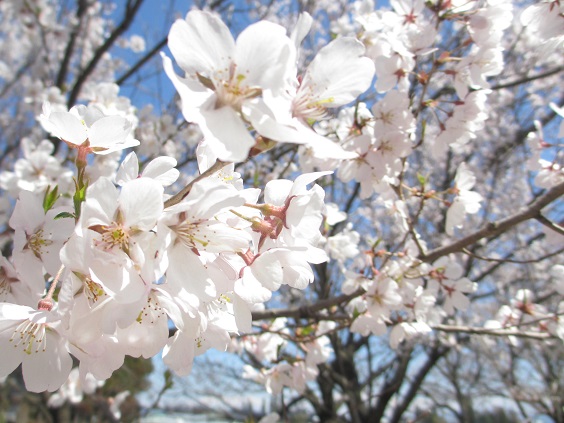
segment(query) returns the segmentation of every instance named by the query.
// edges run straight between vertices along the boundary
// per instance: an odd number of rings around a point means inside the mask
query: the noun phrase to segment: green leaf
[[[165,381],[164,390],[172,388],[174,381],[172,372],[168,369],[167,369],[164,374]]]
[[[314,327],[313,329],[312,325],[311,325],[301,328],[301,335],[303,336],[307,336],[313,333],[314,331]]]
[[[360,313],[356,307],[355,307],[353,311],[353,321],[357,319],[360,315]]]
[[[71,213],[67,212],[61,212],[55,216],[54,220],[56,220],[64,218],[75,218],[75,215]]]
[[[419,182],[422,186],[426,186],[425,185],[427,181],[427,178],[423,175],[418,173],[417,176],[417,178]]]
[[[48,186],[43,201],[43,208],[45,213],[47,213],[54,205],[59,196],[58,192],[58,188],[57,184],[51,192],[51,186]]]
[[[84,203],[86,196],[87,185],[85,185],[79,189],[77,189],[73,197],[73,202],[75,210],[75,215],[77,219],[80,217],[81,207],[83,201]]]

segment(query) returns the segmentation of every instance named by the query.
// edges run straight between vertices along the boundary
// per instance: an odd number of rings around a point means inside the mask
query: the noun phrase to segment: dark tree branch
[[[138,11],[144,0],[128,0],[124,16],[120,24],[116,27],[105,41],[96,51],[94,55],[84,70],[79,75],[70,93],[67,103],[68,108],[71,108],[75,103],[81,90],[83,85],[87,79],[93,72],[105,53],[113,46],[118,37],[126,31],[132,23]]]
[[[218,171],[224,167],[229,163],[218,160],[208,169],[203,173],[197,177],[193,180],[179,192],[170,198],[164,203],[164,207],[167,208],[179,203],[188,195],[193,185],[197,182],[209,176]]]
[[[528,126],[518,131],[515,135],[514,139],[507,143],[498,146],[492,154],[488,164],[487,162],[485,168],[490,167],[502,160],[504,156],[514,148],[523,144],[526,139],[528,134],[536,130],[534,122]],[[553,111],[552,111],[539,120],[542,126],[546,125],[558,115]],[[557,106],[562,107],[564,104],[564,98],[561,99]]]
[[[515,87],[527,83],[540,79],[541,79],[557,74],[564,71],[564,67],[561,66],[546,72],[532,76],[528,76],[511,82],[497,84],[489,88],[492,90],[497,90]]]
[[[439,331],[449,333],[464,333],[480,335],[485,335],[501,337],[506,337],[511,336],[536,340],[541,340],[558,339],[557,337],[545,332],[521,332],[509,329],[492,329],[477,327],[458,326],[446,325],[434,325],[432,328]]]
[[[364,290],[360,290],[348,295],[343,295],[316,302],[315,304],[301,306],[293,308],[275,309],[271,309],[252,313],[253,320],[260,320],[273,319],[279,317],[304,318],[313,318],[320,317],[318,313],[320,311],[335,306],[344,304],[364,293]]]
[[[367,421],[375,422],[379,422],[382,420],[385,411],[390,400],[400,389],[406,376],[407,370],[411,357],[411,349],[398,356],[397,368],[396,368],[392,377],[386,380],[381,389],[378,400],[375,407],[371,409]]]
[[[63,91],[64,85],[67,77],[69,66],[71,60],[78,35],[80,32],[84,15],[88,8],[88,2],[85,0],[79,0],[76,15],[77,23],[71,31],[68,43],[66,47],[65,52],[55,83],[56,86]]]
[[[420,260],[427,262],[432,262],[443,256],[453,253],[462,251],[482,239],[494,237],[508,231],[519,224],[527,220],[538,217],[542,209],[557,199],[564,194],[564,181],[547,191],[523,210],[505,219],[489,223],[483,228],[449,245],[443,247],[439,247],[426,253],[419,257]],[[363,294],[364,290],[358,290],[350,295],[344,295],[320,301],[314,304],[292,308],[276,309],[271,309],[253,313],[253,320],[273,319],[279,317],[304,318],[315,318],[320,317],[319,312],[337,305],[342,305]]]
[[[426,361],[416,374],[403,398],[396,407],[390,420],[390,422],[399,422],[401,418],[417,394],[423,382],[430,371],[437,363],[449,350],[446,346],[440,346],[432,349],[428,355]]]
[[[540,213],[536,218],[537,222],[538,221],[545,226],[561,235],[564,235],[564,227],[551,221],[542,215]]]
[[[128,79],[133,75],[153,57],[157,53],[167,44],[168,36],[166,36],[156,45],[138,61],[126,72],[116,80],[116,85],[121,85]]]
[[[542,209],[557,199],[564,194],[564,181],[548,190],[531,204],[523,210],[505,219],[490,223],[480,230],[457,241],[449,245],[442,247],[438,247],[419,257],[422,261],[431,262],[443,256],[456,252],[462,251],[462,250],[484,238],[490,238],[501,234],[509,230],[515,226],[529,219],[535,218],[539,216]]]

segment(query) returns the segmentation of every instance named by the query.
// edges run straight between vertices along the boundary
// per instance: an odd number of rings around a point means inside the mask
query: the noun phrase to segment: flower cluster
[[[139,173],[138,158],[132,152],[123,162],[116,175],[117,186],[109,178],[101,177],[88,186],[75,227],[70,208],[52,206],[45,209],[40,196],[28,191],[22,191],[10,224],[16,233],[13,256],[14,268],[5,260],[6,288],[3,300],[32,304],[39,300],[39,311],[24,305],[4,303],[0,311],[3,324],[1,342],[10,355],[4,362],[3,375],[8,374],[22,361],[27,389],[35,391],[58,389],[67,378],[72,361],[69,354],[79,359],[82,379],[90,375],[103,381],[123,363],[125,355],[150,357],[164,349],[163,360],[178,374],[188,374],[194,357],[212,347],[225,350],[233,333],[251,332],[251,308],[269,299],[274,291],[284,284],[303,290],[314,278],[309,264],[327,261],[326,253],[316,246],[320,238],[324,192],[319,185],[307,186],[328,173],[302,174],[296,181],[274,180],[268,183],[263,194],[265,203],[257,204],[260,189],[243,189],[235,173],[226,170],[196,182],[183,200],[171,206],[165,206],[164,187],[173,183],[178,176],[174,159],[162,157],[153,160]],[[56,307],[50,294],[44,299],[45,275],[57,275],[50,287],[61,283]],[[50,361],[49,371],[37,371],[45,360]],[[169,337],[169,319],[175,324],[176,332]]]
[[[313,148],[318,156],[342,159],[355,157],[314,131],[307,120],[324,118],[328,109],[345,105],[369,88],[374,72],[374,65],[370,59],[363,57],[364,46],[352,37],[338,38],[322,49],[311,63],[303,76],[298,79],[297,70],[298,45],[309,29],[311,18],[301,20],[292,37],[287,36],[284,27],[265,21],[248,26],[234,41],[227,27],[218,17],[206,12],[192,11],[183,19],[174,23],[169,34],[169,46],[174,57],[185,74],[184,79],[175,75],[170,58],[163,56],[165,71],[175,86],[182,100],[182,112],[187,121],[197,123],[214,152],[221,160],[239,162],[244,161],[253,150],[262,148],[250,131],[256,131],[263,139],[262,143],[269,141],[303,144]]]
[[[499,204],[511,197],[479,184],[489,177],[480,173],[490,158],[481,150],[477,133],[503,130],[486,128],[491,98],[508,108],[488,79],[503,71],[504,33],[513,19],[512,2],[391,0],[389,10],[375,11],[372,0],[353,3],[351,13],[333,25],[333,39],[309,57],[307,35],[314,22],[309,14],[301,14],[290,34],[278,23],[263,21],[247,26],[235,40],[219,16],[195,9],[173,24],[167,40],[173,59],[161,54],[164,71],[179,95],[178,106],[186,122],[177,122],[172,114],[155,115],[150,105],[138,112],[113,83],[98,82],[95,74],[77,95],[82,103],[67,109],[63,91],[38,84],[28,91],[30,108],[50,138],[32,134],[21,140],[23,154],[14,161],[14,170],[0,172],[0,187],[14,198],[14,213],[8,217],[9,200],[0,204],[0,224],[10,236],[11,257],[0,257],[0,347],[4,353],[0,366],[0,380],[20,365],[29,391],[60,391],[50,399],[53,406],[78,401],[123,365],[126,356],[149,358],[161,353],[163,362],[179,376],[190,373],[195,357],[211,349],[235,349],[255,365],[245,368],[245,376],[277,395],[287,386],[302,394],[319,374],[318,364],[328,361],[344,327],[350,338],[387,335],[392,349],[461,316],[473,307],[473,260],[490,261],[476,241],[489,242],[489,233],[461,246],[450,243],[458,230],[471,231],[467,219],[494,219],[508,209]],[[485,329],[510,330],[524,324],[563,339],[562,301],[554,313],[534,299],[533,291],[519,288],[510,304],[503,306]],[[545,141],[541,122],[535,122],[536,132],[514,130],[528,142],[528,158],[519,157],[518,168],[526,161],[536,187],[549,190],[563,184],[562,146]],[[520,20],[547,48],[561,45],[561,7],[554,2],[542,2],[526,9]],[[563,295],[562,265],[548,270],[552,293]],[[90,59],[103,35],[93,33],[83,43],[84,60]],[[279,299],[292,306],[279,316],[266,310],[265,302]],[[136,36],[120,42],[135,52],[144,50],[144,41]],[[440,30],[457,33],[458,46],[449,46]],[[514,150],[516,145],[499,143],[494,154]],[[485,252],[498,256],[504,247],[501,241]],[[192,166],[199,169],[198,177],[179,171]],[[561,105],[551,104],[553,115],[564,116]],[[325,204],[326,191],[341,205]],[[45,29],[54,24],[48,14],[42,18]],[[542,13],[548,16],[549,27],[540,26]],[[531,234],[525,244],[545,236]],[[126,391],[115,398],[116,405],[128,395]],[[138,147],[122,159],[124,149]],[[74,154],[75,173],[68,169]],[[0,60],[0,78],[7,74]],[[321,302],[309,308],[310,298]],[[313,283],[313,293],[303,293]]]

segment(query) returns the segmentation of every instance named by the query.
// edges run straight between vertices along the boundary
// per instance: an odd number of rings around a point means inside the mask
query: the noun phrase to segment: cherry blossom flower
[[[390,333],[390,348],[397,349],[400,343],[411,339],[420,334],[424,334],[429,333],[432,331],[431,327],[427,324],[423,322],[401,322],[393,327]]]
[[[130,392],[126,390],[117,394],[116,396],[108,399],[110,403],[110,411],[114,419],[119,421],[121,418],[121,412],[120,408],[126,399],[130,396]]]
[[[474,292],[477,288],[477,284],[462,276],[463,272],[462,266],[446,257],[442,257],[433,263],[429,275],[429,289],[435,292],[440,291],[444,293],[444,299],[443,308],[449,314],[453,314],[455,308],[464,312],[469,307],[470,302],[466,294]]]
[[[378,92],[382,93],[390,90],[397,86],[400,91],[405,92],[409,86],[409,82],[407,77],[408,73],[414,66],[414,61],[412,58],[403,56],[398,54],[395,54],[389,57],[385,56],[379,57],[376,63],[376,88]]]
[[[88,107],[81,105],[72,107],[69,112],[52,111],[48,102],[43,105],[43,113],[39,119],[46,131],[66,142],[72,148],[82,148],[89,152],[104,155],[139,145],[139,141],[135,140],[131,135],[131,123],[126,119],[120,116],[106,116],[98,109],[94,107]]]
[[[161,156],[152,160],[145,166],[144,170],[140,173],[138,158],[135,152],[131,152],[123,160],[118,170],[115,178],[118,185],[125,185],[126,182],[142,177],[152,178],[160,183],[165,187],[173,184],[178,179],[180,172],[175,167],[177,163],[174,158],[166,156]]]
[[[521,14],[520,19],[523,26],[533,33],[538,33],[541,40],[546,41],[552,38],[557,38],[559,43],[564,42],[564,23],[562,19],[562,14],[564,10],[564,6],[559,2],[551,0],[543,0],[529,6]]]
[[[330,256],[340,262],[343,262],[347,259],[353,258],[360,253],[358,246],[360,239],[360,234],[352,229],[352,224],[349,223],[341,232],[327,239],[327,248]]]
[[[77,366],[71,371],[67,380],[61,387],[59,390],[50,396],[47,402],[48,407],[58,408],[65,404],[67,401],[72,404],[78,404],[83,400],[84,394],[90,394],[95,393],[96,389],[104,385],[104,381],[97,381],[91,374],[87,374],[82,380]]]
[[[44,192],[48,186],[54,187],[57,184],[59,192],[64,193],[69,192],[72,182],[72,171],[64,169],[59,161],[52,154],[54,151],[54,145],[46,139],[35,145],[31,140],[26,138],[21,141],[21,145],[24,157],[17,160],[14,166],[14,172],[5,171],[0,174],[0,187],[10,192],[12,196],[17,197],[21,190],[36,192]]]
[[[167,239],[167,252],[170,263],[166,275],[168,283],[174,296],[179,296],[192,307],[197,309],[202,301],[213,301],[217,296],[217,288],[213,278],[225,278],[224,273],[215,261],[216,254],[225,253],[242,253],[248,249],[251,238],[247,232],[229,225],[216,217],[221,213],[232,208],[236,208],[244,204],[246,198],[231,185],[225,183],[215,178],[209,178],[195,184],[184,201],[166,209],[159,223],[159,234]],[[186,275],[191,275],[187,280]]]
[[[397,90],[392,90],[387,92],[384,98],[374,104],[372,110],[374,125],[374,132],[379,135],[393,131],[399,131],[408,133],[413,132],[415,123],[414,118],[409,109],[409,99],[405,93]]]
[[[464,162],[459,165],[455,178],[455,184],[454,189],[456,196],[452,204],[447,211],[446,222],[446,226],[445,230],[448,235],[452,236],[454,232],[454,228],[461,228],[466,214],[476,214],[481,208],[480,202],[484,199],[480,194],[470,190],[474,187],[476,179],[473,173],[468,168]]]
[[[42,293],[45,288],[44,272],[54,276],[58,271],[61,265],[59,257],[59,251],[71,234],[75,223],[69,219],[54,219],[61,212],[68,212],[69,208],[54,208],[45,213],[42,204],[42,198],[28,191],[21,191],[20,195],[10,221],[10,226],[15,229],[13,259],[15,268],[22,282],[30,287],[33,293]]]
[[[191,11],[184,20],[178,20],[173,24],[169,36],[169,47],[176,61],[186,74],[186,79],[180,78],[173,72],[171,60],[163,56],[165,70],[181,97],[184,117],[190,122],[198,123],[204,134],[221,160],[238,162],[246,159],[250,149],[256,143],[248,131],[241,112],[244,105],[265,91],[270,90],[276,95],[286,88],[287,73],[295,59],[295,49],[284,28],[276,24],[263,21],[249,26],[239,36],[235,43],[226,25],[217,17],[207,12]]]
[[[66,347],[66,339],[59,330],[60,316],[54,311],[36,310],[29,307],[6,303],[0,303],[0,346],[3,352],[2,360],[0,360],[0,378],[9,375],[21,362],[24,381],[27,390],[34,392],[41,392],[47,390],[51,392],[57,390],[67,379],[72,367],[72,359]]]
[[[367,304],[363,307],[366,311],[356,318],[351,325],[351,331],[360,333],[364,336],[368,336],[368,334],[382,335],[386,329],[386,322],[389,322],[389,318],[391,311],[398,308],[402,302],[402,297],[399,295],[397,283],[390,278],[377,278],[369,283],[364,300]],[[359,302],[351,302],[348,307],[357,306],[357,311],[362,311],[358,308]]]
[[[13,265],[4,257],[0,255],[0,302],[5,302],[23,305],[34,306],[36,305],[40,298],[38,292],[34,295],[29,287],[20,281]]]
[[[467,142],[476,137],[476,133],[484,127],[484,122],[488,117],[485,104],[490,90],[478,90],[469,93],[460,103],[456,105],[448,118],[441,127],[441,131],[436,138],[431,139],[432,146],[431,147],[432,153],[437,157],[443,157],[446,153],[449,146],[458,147],[466,144]]]
[[[315,157],[345,159],[355,155],[345,151],[336,144],[321,136],[310,127],[308,120],[322,120],[328,113],[328,109],[342,106],[351,102],[368,88],[372,80],[374,72],[374,63],[364,56],[364,46],[355,39],[348,37],[342,37],[333,41],[321,49],[306,70],[297,89],[291,89],[286,97],[274,97],[265,92],[262,100],[251,101],[247,106],[248,114],[254,127],[264,136],[277,141],[304,144],[312,148]]]

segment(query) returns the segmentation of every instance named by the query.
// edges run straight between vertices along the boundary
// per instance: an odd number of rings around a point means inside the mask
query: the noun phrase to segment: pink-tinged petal
[[[455,184],[458,189],[463,190],[470,190],[475,184],[476,178],[472,171],[469,170],[467,164],[463,161],[458,167],[457,172],[455,178]]]
[[[249,120],[257,132],[263,136],[276,141],[299,144],[304,144],[306,141],[297,129],[298,121],[292,118],[290,109],[291,105],[290,101],[280,97],[269,99],[268,103],[261,99],[254,99],[243,104],[242,111],[247,119]]]
[[[235,282],[234,288],[234,292],[246,302],[252,304],[262,303],[268,301],[272,296],[272,292],[263,286],[260,281],[257,280],[253,273],[251,268],[245,268],[243,271],[243,277]]]
[[[210,220],[199,223],[193,227],[192,234],[194,237],[195,248],[201,251],[206,251],[214,253],[231,252],[243,252],[247,250],[251,241],[251,237],[248,233],[238,229],[232,228],[219,221]]]
[[[444,273],[447,278],[451,280],[457,280],[463,276],[464,272],[464,268],[458,263],[453,261],[449,261],[445,269]]]
[[[346,150],[338,144],[318,134],[308,126],[304,124],[302,127],[298,127],[300,134],[306,145],[312,149],[315,157],[321,159],[336,159],[341,160],[354,159],[358,158],[358,154],[355,152]]]
[[[143,171],[142,176],[154,179],[164,186],[168,186],[175,182],[179,175],[179,171],[174,167],[178,164],[174,158],[166,156],[162,156],[156,158],[147,164]]]
[[[31,392],[40,392],[47,391],[52,392],[60,388],[66,382],[72,367],[72,359],[64,344],[64,342],[58,334],[48,331],[45,333],[46,338],[46,350],[26,355],[23,362],[22,371],[26,389]]]
[[[467,310],[470,305],[470,300],[463,294],[457,291],[455,291],[450,298],[451,305],[456,308],[462,311],[463,311]],[[445,304],[445,310],[450,314],[451,314],[455,311],[454,310],[448,311],[446,305],[448,302],[448,300]]]
[[[129,182],[123,186],[119,199],[119,207],[124,216],[124,225],[134,228],[146,231],[151,230],[155,225],[163,210],[163,202],[162,198],[164,190],[162,185],[156,181],[148,178],[141,178]]]
[[[252,315],[248,304],[243,301],[237,296],[232,296],[233,310],[236,323],[238,330],[245,333],[249,333],[252,332]]]
[[[174,324],[178,327],[182,324],[182,314],[180,309],[172,297],[167,290],[167,285],[163,284],[162,286],[154,286],[153,289],[160,305],[164,309],[168,316]]]
[[[167,283],[171,285],[170,293],[174,296],[178,296],[180,300],[184,300],[187,304],[198,307],[194,302],[194,297],[200,302],[206,302],[213,301],[217,296],[217,290],[209,272],[204,266],[199,257],[188,248],[181,245],[177,245],[169,251],[169,257],[170,263],[167,272]]]
[[[300,289],[304,289],[313,281],[314,277],[311,267],[307,262],[300,251],[280,251],[280,260],[284,275],[284,283],[294,288]]]
[[[206,12],[194,10],[188,13],[185,20],[177,20],[172,26],[168,38],[168,46],[180,67],[188,74],[194,75],[198,73],[209,78],[213,77],[215,72],[219,71],[228,70],[228,65],[235,47],[235,43],[227,26],[216,16]]]
[[[36,313],[36,310],[30,307],[15,304],[7,303],[0,303],[0,334],[4,336],[4,332],[8,330],[10,333],[10,337],[12,332],[10,328],[17,326],[20,322],[14,323],[14,321],[19,321],[24,320],[29,318],[31,313]]]
[[[127,269],[122,265],[111,262],[99,260],[91,260],[89,263],[93,280],[101,284],[108,295],[109,295],[117,302],[123,304],[133,303],[139,300],[145,295],[147,288],[134,270]]]
[[[298,20],[290,36],[291,39],[294,43],[296,49],[299,49],[300,45],[307,34],[310,30],[313,22],[313,18],[306,12],[304,12],[299,15]]]
[[[0,360],[0,378],[6,377],[16,369],[20,364],[25,354],[20,348],[15,348],[13,342],[10,342],[10,339],[14,333],[18,324],[29,315],[29,311],[24,312],[24,307],[16,305],[15,304],[1,303],[0,315],[2,315],[3,319],[0,320],[0,345],[2,349],[2,360]],[[12,320],[4,320],[4,314],[9,316],[14,315],[14,317],[21,315],[21,318]],[[28,311],[32,309],[28,307],[25,307]]]
[[[307,187],[307,185],[315,181],[323,176],[329,175],[333,173],[332,171],[324,171],[320,172],[315,172],[303,174],[297,177],[293,185],[289,195],[292,196],[292,195],[305,194]]]
[[[459,201],[458,196],[447,211],[445,229],[447,235],[452,236],[454,235],[454,228],[459,228],[462,226],[465,219],[465,208],[463,204]]]
[[[318,264],[323,263],[329,261],[329,258],[326,251],[322,249],[315,247],[309,246],[306,252],[303,253],[303,258],[308,262],[314,264]]]
[[[98,380],[105,380],[109,378],[116,369],[120,368],[123,364],[125,355],[122,350],[123,348],[116,337],[105,335],[104,336],[88,346],[88,356],[81,352],[79,355],[76,348],[72,350],[73,354],[81,361],[79,367],[81,374],[90,373]]]
[[[135,140],[127,140],[132,128],[130,122],[126,119],[120,116],[107,116],[96,121],[90,128],[89,135],[90,147],[94,149],[98,148],[113,151],[119,150],[123,148],[139,145],[139,142]]]
[[[295,77],[295,62],[296,52],[293,44],[286,34],[286,29],[279,25],[265,21],[261,21],[246,28],[238,37],[234,61],[236,65],[236,75],[237,79],[241,78],[242,85],[248,87],[257,86],[263,89],[269,89],[277,91],[286,86],[288,77]]]
[[[134,152],[130,152],[125,158],[122,162],[116,174],[115,180],[118,185],[123,185],[127,182],[136,179],[139,175],[139,164],[137,156]]]
[[[237,112],[230,107],[226,106],[218,109],[208,110],[201,110],[205,126],[200,126],[212,148],[220,160],[232,162],[241,162],[247,159],[250,149],[254,146],[255,142],[254,138],[250,135],[243,121]]]
[[[68,207],[56,207],[48,211],[45,216],[44,233],[47,236],[53,241],[58,242],[66,242],[73,231],[75,227],[75,225],[72,219],[56,219],[57,215],[62,212],[70,212],[73,210]]]
[[[343,160],[359,157],[355,152],[345,150],[338,144],[316,133],[310,126],[298,119],[292,117],[290,110],[291,105],[289,101],[279,96],[270,98],[266,101],[262,99],[255,99],[244,103],[242,110],[245,116],[252,124],[255,130],[260,134],[270,139],[281,142],[301,144],[305,144],[313,149],[315,157],[323,159],[339,159]]]
[[[214,92],[210,89],[206,87],[196,80],[191,80],[178,77],[174,71],[171,59],[162,53],[161,55],[165,72],[173,84],[180,97],[182,105],[182,112],[185,119],[189,122],[198,122],[201,120],[200,107],[210,99],[210,98],[215,96]]]
[[[265,203],[272,204],[278,206],[283,206],[290,193],[292,189],[293,185],[292,181],[282,179],[269,181],[266,185],[264,191],[264,199]]]
[[[94,107],[88,107],[84,105],[77,105],[72,107],[69,111],[69,113],[77,117],[79,121],[83,122],[86,127],[92,127],[93,123],[105,116],[100,108]]]
[[[22,361],[24,354],[21,350],[13,347],[12,343],[9,343],[8,340],[12,334],[16,327],[13,327],[11,331],[5,335],[9,335],[6,337],[2,334],[0,334],[0,345],[2,348],[2,360],[0,360],[0,378],[4,378],[10,374],[19,366]]]
[[[351,332],[358,332],[365,336],[367,336],[371,333],[377,336],[383,336],[386,332],[386,326],[383,320],[372,316],[362,315],[355,320],[351,326]]]
[[[322,48],[308,67],[302,86],[305,89],[311,89],[312,97],[318,100],[322,100],[325,107],[334,107],[343,105],[355,100],[361,94],[369,88],[374,75],[374,64],[372,60],[363,56],[365,48],[356,38],[341,37]]]
[[[185,211],[189,213],[191,219],[197,220],[206,219],[211,219],[217,214],[226,209],[240,206],[244,204],[246,200],[243,192],[235,190],[227,184],[208,178],[195,183],[185,201],[166,209],[167,212],[174,213]]]
[[[55,112],[50,114],[49,120],[52,124],[52,135],[56,136],[70,143],[77,145],[81,145],[88,137],[86,126],[77,119],[79,118],[68,112]]]
[[[285,283],[285,271],[283,262],[285,259],[284,254],[287,250],[277,249],[272,249],[260,254],[254,261],[251,266],[253,274],[256,278],[263,286],[272,291],[275,291],[280,285]]]
[[[465,192],[461,192],[460,197],[459,195],[460,200],[464,205],[466,213],[471,214],[475,214],[480,210],[481,206],[480,202],[483,201],[483,197],[479,193],[471,191],[467,191]]]
[[[178,330],[163,349],[163,362],[179,376],[185,376],[189,374],[192,368],[194,358],[195,354],[194,349],[195,344],[194,339],[196,338],[198,326],[196,320],[185,323],[184,330]]]
[[[106,225],[112,221],[117,207],[118,202],[119,192],[111,181],[107,178],[101,176],[95,183],[88,187],[86,195],[86,199],[82,213],[83,227],[89,227],[97,224]]]
[[[14,210],[9,222],[10,226],[14,229],[24,229],[28,234],[37,229],[45,222],[45,216],[41,198],[37,195],[29,191],[21,191]]]

